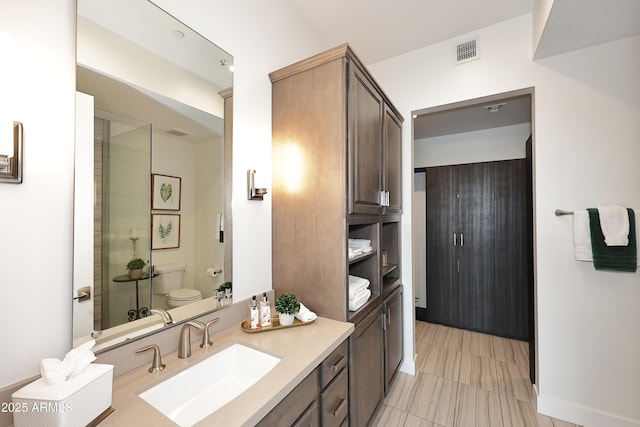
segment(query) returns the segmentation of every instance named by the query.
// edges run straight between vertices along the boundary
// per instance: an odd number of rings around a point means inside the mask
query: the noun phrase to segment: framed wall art
[[[180,214],[152,214],[152,234],[151,232],[152,240],[152,249],[162,249],[179,248],[180,244]]]
[[[152,210],[164,210],[179,211],[180,209],[181,193],[181,177],[170,176],[159,174],[152,174]]]

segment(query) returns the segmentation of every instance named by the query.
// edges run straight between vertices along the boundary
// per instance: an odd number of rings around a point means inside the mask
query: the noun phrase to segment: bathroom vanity
[[[271,413],[284,417],[278,411],[288,407],[301,408],[299,412],[290,412],[287,416],[294,421],[301,415],[306,415],[307,408],[316,405],[320,408],[324,399],[328,402],[327,411],[333,417],[334,411],[341,421],[346,415],[346,383],[347,339],[353,331],[353,324],[320,317],[310,324],[300,327],[254,334],[248,334],[242,331],[239,323],[213,334],[213,346],[207,349],[199,349],[197,339],[192,342],[192,356],[187,359],[178,359],[176,352],[162,356],[166,367],[162,372],[150,374],[146,364],[114,379],[112,407],[116,410],[100,424],[106,426],[137,425],[172,426],[176,424],[144,401],[139,394],[230,346],[238,343],[280,358],[280,362],[252,386],[220,409],[201,420],[195,425],[254,426]],[[299,397],[302,389],[307,390],[308,402],[304,399],[295,406],[277,404],[290,396]],[[219,366],[221,375],[226,366]],[[340,403],[344,397],[345,405]]]

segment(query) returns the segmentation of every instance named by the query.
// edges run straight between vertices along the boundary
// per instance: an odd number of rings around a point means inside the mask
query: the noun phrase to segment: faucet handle
[[[210,347],[213,343],[210,339],[209,326],[215,323],[219,320],[219,316],[206,323],[204,330],[202,342],[200,345],[200,348],[206,348]]]
[[[141,353],[151,349],[153,349],[154,353],[152,365],[148,370],[149,373],[156,373],[163,370],[166,366],[162,362],[161,354],[158,345],[152,344],[139,349],[135,350],[135,353]]]

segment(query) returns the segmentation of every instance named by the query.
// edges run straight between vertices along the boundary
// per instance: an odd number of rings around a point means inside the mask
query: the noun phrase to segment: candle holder
[[[139,237],[129,237],[129,240],[131,240],[133,247],[133,258],[135,258],[137,257],[136,252],[136,243],[139,239]]]

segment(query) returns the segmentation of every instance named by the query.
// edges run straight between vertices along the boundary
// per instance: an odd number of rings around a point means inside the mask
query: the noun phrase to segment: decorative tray
[[[244,320],[241,325],[243,331],[249,333],[256,333],[288,328],[307,325],[313,323],[315,319],[311,321],[305,322],[300,321],[298,318],[294,318],[294,323],[290,325],[280,325],[279,318],[280,317],[276,316],[271,318],[272,326],[261,327],[254,329],[250,329],[250,320],[248,319]]]

